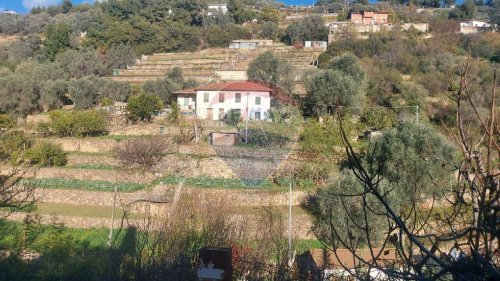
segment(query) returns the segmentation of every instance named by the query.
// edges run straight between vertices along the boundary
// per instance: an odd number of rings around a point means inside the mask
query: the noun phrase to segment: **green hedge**
[[[272,182],[266,179],[262,180],[248,179],[232,179],[220,178],[198,177],[190,177],[186,178],[184,184],[188,186],[196,187],[209,188],[215,188],[238,189],[271,189],[273,186]],[[167,176],[159,179],[158,181],[167,184],[178,184],[182,177],[176,176]]]
[[[72,111],[57,110],[49,112],[49,114],[51,121],[47,124],[42,123],[38,128],[40,133],[44,135],[53,134],[62,137],[68,136],[85,137],[106,135],[108,133],[107,126],[108,126],[107,113],[101,110],[78,110]]]
[[[67,167],[67,168],[74,169],[83,169],[102,170],[115,170],[120,167],[105,164],[87,163],[82,163],[80,164],[75,164],[68,166]]]
[[[75,189],[97,191],[113,191],[116,185],[118,186],[118,190],[122,192],[131,192],[143,189],[149,185],[144,184],[125,182],[118,182],[116,183],[107,181],[103,181],[95,180],[97,181],[85,180],[70,179],[54,178],[45,178],[43,179],[27,179],[23,180],[23,184],[34,185],[41,188],[60,189]]]

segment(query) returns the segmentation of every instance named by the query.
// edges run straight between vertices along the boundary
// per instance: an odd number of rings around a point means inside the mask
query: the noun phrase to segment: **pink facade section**
[[[352,23],[361,24],[387,24],[388,22],[388,13],[384,12],[378,12],[362,11],[359,13],[352,13],[351,16],[351,21]]]

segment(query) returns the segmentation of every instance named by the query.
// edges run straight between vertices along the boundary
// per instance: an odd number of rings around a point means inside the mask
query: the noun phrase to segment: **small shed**
[[[113,104],[113,105],[103,107],[104,110],[111,114],[121,115],[126,113],[126,109],[127,103],[125,102],[119,102],[115,101]]]
[[[213,132],[209,134],[209,141],[211,145],[216,146],[234,146],[237,144],[239,137],[240,139],[240,134],[237,132]]]
[[[313,280],[351,280],[351,271],[363,265],[359,263],[350,250],[346,249],[336,249],[335,252],[325,249],[310,249],[306,254],[305,260],[306,266],[313,274]],[[377,263],[384,266],[391,266],[395,264],[396,260],[396,253],[395,249],[381,249],[373,248],[372,251],[376,257],[380,252]],[[372,262],[372,255],[370,249],[356,249],[356,255],[368,262]],[[379,271],[374,268],[369,271],[370,277],[375,277],[369,280],[379,280],[383,279],[383,272]]]
[[[228,11],[228,5],[225,3],[208,3],[207,6],[208,11],[209,9],[208,15],[211,16],[212,14],[212,12],[220,12],[224,14],[226,14]]]
[[[328,42],[326,41],[305,41],[304,44],[304,48],[318,48],[327,49],[328,45]]]
[[[234,49],[255,49],[265,47],[269,47],[273,46],[273,41],[271,40],[259,39],[257,40],[234,40],[229,44],[229,48]]]

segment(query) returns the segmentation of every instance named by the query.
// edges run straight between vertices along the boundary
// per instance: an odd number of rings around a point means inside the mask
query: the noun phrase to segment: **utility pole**
[[[294,264],[296,252],[294,251],[292,254],[292,186],[293,182],[290,182],[289,187],[289,202],[288,227],[288,233],[289,231],[288,240],[288,264],[289,268],[292,268],[293,264]]]
[[[290,183],[289,186],[289,205],[288,224],[288,246],[289,260],[291,260],[291,255],[292,255],[291,251],[292,247],[292,183]]]
[[[248,144],[248,120],[250,116],[249,109],[249,92],[247,92],[247,100],[246,107],[247,114],[245,122],[245,144]]]
[[[111,247],[112,243],[113,230],[114,226],[115,209],[116,205],[117,189],[117,184],[115,184],[114,196],[113,201],[112,215],[111,219],[110,232],[108,238],[108,246]]]

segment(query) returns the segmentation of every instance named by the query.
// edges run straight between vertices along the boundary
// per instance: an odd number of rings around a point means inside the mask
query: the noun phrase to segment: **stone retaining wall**
[[[123,170],[108,170],[86,169],[74,169],[51,167],[53,168],[40,168],[31,170],[26,176],[40,179],[45,178],[60,178],[95,181],[100,180],[100,181],[121,182],[127,182],[148,184],[157,178],[152,173],[145,173]]]
[[[196,177],[203,176],[217,178],[238,178],[234,173],[221,158],[217,157],[202,158],[178,155],[168,155],[162,159],[162,160],[155,168],[158,173],[166,175],[171,174],[175,174],[190,177]]]
[[[50,140],[54,141],[53,142],[61,145],[64,151],[71,152],[77,152],[100,153],[106,153],[112,151],[116,145],[116,141],[112,139],[94,138],[54,138]]]
[[[118,125],[114,126],[110,126],[109,131],[109,135],[127,135],[131,136],[150,135],[160,135],[160,128],[161,124],[155,123],[148,123],[146,124],[131,124],[120,126]],[[164,126],[164,134],[169,136],[178,135],[180,132],[178,127],[168,127]]]
[[[288,193],[284,192],[271,192],[260,190],[239,190],[217,189],[208,189],[184,187],[181,193],[199,197],[201,201],[210,198],[221,198],[229,202],[235,206],[263,206],[274,205],[279,206],[288,205]],[[50,189],[36,189],[36,198],[40,198],[40,202],[49,203],[53,203],[76,204],[86,206],[113,206],[113,192],[74,190]],[[172,199],[175,187],[158,185],[150,189],[129,193],[120,193],[117,199],[120,205],[127,205],[134,201],[147,200],[164,200],[168,201]],[[300,205],[307,195],[307,193],[300,191],[294,191],[292,194],[292,205],[296,206]]]
[[[119,163],[114,157],[108,156],[85,155],[81,155],[69,154],[67,158],[68,160],[67,165],[69,166],[74,165],[85,164],[106,165],[117,166],[120,164]]]
[[[237,190],[215,189],[188,188],[182,191],[188,194],[192,194],[200,196],[201,200],[212,197],[223,198],[235,206],[270,206],[268,205],[279,206],[288,205],[289,201],[289,196],[287,192],[272,192],[261,190]],[[308,194],[302,191],[292,191],[292,205],[297,206],[301,204]]]

